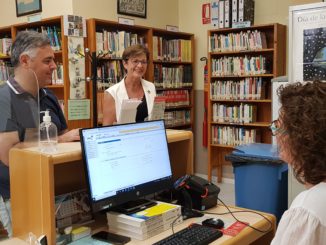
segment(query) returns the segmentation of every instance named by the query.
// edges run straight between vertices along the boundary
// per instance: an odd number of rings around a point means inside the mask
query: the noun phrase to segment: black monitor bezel
[[[171,175],[165,178],[160,179],[155,181],[148,182],[144,184],[136,186],[128,192],[123,192],[111,197],[104,198],[96,201],[92,198],[91,187],[88,168],[88,164],[86,160],[86,152],[84,148],[85,143],[83,137],[83,131],[84,131],[96,128],[107,128],[111,127],[124,126],[134,124],[143,124],[158,121],[162,121],[164,126],[164,120],[152,120],[154,121],[149,121],[133,123],[121,124],[110,125],[106,126],[89,128],[83,128],[79,130],[81,146],[82,150],[82,157],[87,187],[88,192],[92,210],[94,212],[98,212],[104,210],[114,208],[129,201],[132,201],[140,199],[148,195],[154,194],[161,191],[172,188],[173,184],[173,176],[170,155],[168,157],[171,171]],[[169,151],[167,135],[165,129],[165,137],[168,153]]]

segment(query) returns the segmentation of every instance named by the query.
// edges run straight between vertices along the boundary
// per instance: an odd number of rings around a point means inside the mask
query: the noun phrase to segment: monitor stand
[[[146,209],[157,204],[155,201],[144,199],[139,199],[131,201],[120,205],[112,209],[112,211],[114,211],[125,214],[130,214],[138,212]]]

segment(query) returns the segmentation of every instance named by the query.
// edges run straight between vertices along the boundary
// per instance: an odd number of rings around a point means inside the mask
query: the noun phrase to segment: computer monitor
[[[98,211],[113,208],[117,206],[169,188],[172,186],[172,173],[169,155],[165,128],[163,119],[156,121],[149,121],[138,123],[115,125],[95,128],[81,129],[80,132],[83,158],[93,211]]]

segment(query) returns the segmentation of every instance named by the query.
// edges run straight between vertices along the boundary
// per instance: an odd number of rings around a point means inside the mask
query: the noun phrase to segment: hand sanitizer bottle
[[[41,151],[47,153],[53,153],[57,151],[57,145],[58,139],[57,128],[55,124],[51,122],[51,115],[50,117],[49,112],[48,110],[40,112],[45,114],[43,117],[43,121],[40,125],[40,142],[39,146]]]

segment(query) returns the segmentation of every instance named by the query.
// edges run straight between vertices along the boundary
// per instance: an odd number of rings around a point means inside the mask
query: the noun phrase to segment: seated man
[[[14,69],[14,77],[9,79],[6,83],[0,86],[0,186],[0,220],[2,224],[7,231],[8,235],[12,235],[11,221],[9,167],[9,150],[17,144],[26,140],[28,128],[36,128],[39,123],[39,112],[39,107],[41,111],[48,109],[53,122],[58,128],[59,142],[65,142],[79,140],[79,136],[78,129],[68,131],[66,122],[64,116],[57,99],[53,93],[43,87],[51,84],[52,72],[56,69],[56,65],[54,61],[54,53],[50,45],[50,41],[46,35],[32,31],[24,31],[19,32],[11,48],[11,62]]]

